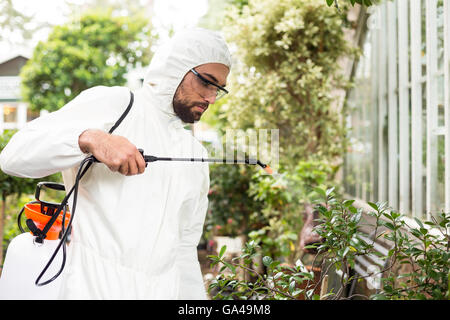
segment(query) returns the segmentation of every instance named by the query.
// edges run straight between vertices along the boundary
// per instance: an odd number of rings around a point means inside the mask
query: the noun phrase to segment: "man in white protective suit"
[[[107,133],[125,110],[130,100],[129,88],[97,86],[84,91],[58,111],[43,116],[30,122],[13,137],[0,156],[1,169],[8,174],[21,177],[39,178],[62,171],[66,191],[72,188],[80,162],[91,154],[102,163],[94,163],[80,181],[76,210],[66,266],[63,275],[59,298],[64,299],[207,299],[196,249],[201,236],[208,202],[209,172],[207,163],[191,162],[152,162],[147,167],[137,148],[142,148],[145,154],[166,157],[207,157],[206,150],[184,126],[199,120],[203,112],[223,94],[228,92],[224,89],[231,64],[231,57],[224,39],[215,32],[195,27],[176,34],[155,53],[141,88],[134,92],[134,102],[127,116],[112,134]]]

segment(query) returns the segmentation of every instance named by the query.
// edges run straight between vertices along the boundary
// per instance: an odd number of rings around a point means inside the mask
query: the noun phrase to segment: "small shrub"
[[[307,299],[347,299],[343,289],[353,281],[365,278],[350,272],[355,266],[356,257],[362,255],[377,254],[374,248],[375,240],[382,237],[392,244],[387,256],[382,258],[388,259],[385,269],[380,270],[382,287],[378,293],[364,298],[371,299],[434,299],[438,300],[450,298],[449,281],[450,238],[449,234],[450,222],[450,214],[443,212],[429,221],[423,222],[416,219],[417,226],[410,226],[401,214],[389,209],[386,203],[368,203],[374,210],[367,213],[376,219],[371,226],[374,236],[372,241],[367,242],[361,237],[362,209],[354,207],[354,200],[339,200],[334,196],[333,188],[324,190],[317,187],[316,191],[320,196],[318,208],[321,216],[319,225],[315,227],[315,231],[324,238],[323,242],[313,246],[322,257],[322,261],[326,261],[337,270],[341,271],[341,288],[336,292],[327,292],[320,296],[314,293],[315,285],[320,284],[320,278],[313,287],[309,284],[313,278],[312,272],[307,270],[299,260],[292,266],[287,266],[268,256],[261,258],[265,268],[265,272],[257,272],[253,267],[255,257],[260,254],[254,241],[247,243],[241,256],[230,261],[226,261],[222,258],[227,247],[222,247],[218,256],[209,256],[213,265],[222,265],[216,278],[210,285],[210,293],[215,290],[214,299],[298,299],[301,294]],[[253,277],[251,281],[237,277],[238,269],[242,269]],[[410,271],[404,272],[397,267],[406,265]],[[322,268],[322,276],[329,271]],[[297,289],[303,285],[306,289]]]

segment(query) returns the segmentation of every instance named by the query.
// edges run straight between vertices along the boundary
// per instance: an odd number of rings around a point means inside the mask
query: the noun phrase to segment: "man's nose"
[[[215,93],[208,93],[208,94],[204,96],[204,100],[206,101],[210,104],[214,104],[216,100],[217,94]]]

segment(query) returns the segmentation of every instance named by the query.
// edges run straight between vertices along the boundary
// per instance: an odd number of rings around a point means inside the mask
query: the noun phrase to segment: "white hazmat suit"
[[[196,249],[201,236],[208,202],[209,178],[208,164],[204,163],[178,162],[154,162],[149,164],[143,175],[127,176],[109,170],[104,164],[94,163],[80,182],[77,205],[73,225],[71,242],[68,248],[68,262],[64,270],[60,295],[61,299],[207,299]],[[208,63],[221,63],[231,68],[231,58],[225,42],[216,32],[195,28],[177,34],[173,37],[155,53],[141,88],[134,92],[134,103],[130,112],[113,134],[123,136],[146,154],[171,157],[207,157],[206,150],[184,127],[184,123],[174,114],[172,103],[174,93],[185,75],[191,68]],[[1,170],[8,174],[21,177],[39,178],[61,171],[66,189],[71,190],[79,164],[87,155],[80,150],[78,143],[79,135],[87,129],[100,129],[108,132],[127,107],[131,95],[127,88],[98,86],[84,91],[61,109],[27,123],[25,127],[15,134],[0,156]],[[41,281],[50,278],[54,274],[46,274]]]

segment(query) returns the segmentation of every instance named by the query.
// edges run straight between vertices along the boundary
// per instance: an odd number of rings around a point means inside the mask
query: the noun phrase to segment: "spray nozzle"
[[[273,171],[271,167],[266,164],[261,163],[258,159],[257,162],[257,164],[261,166],[268,174],[272,175],[273,173]]]

